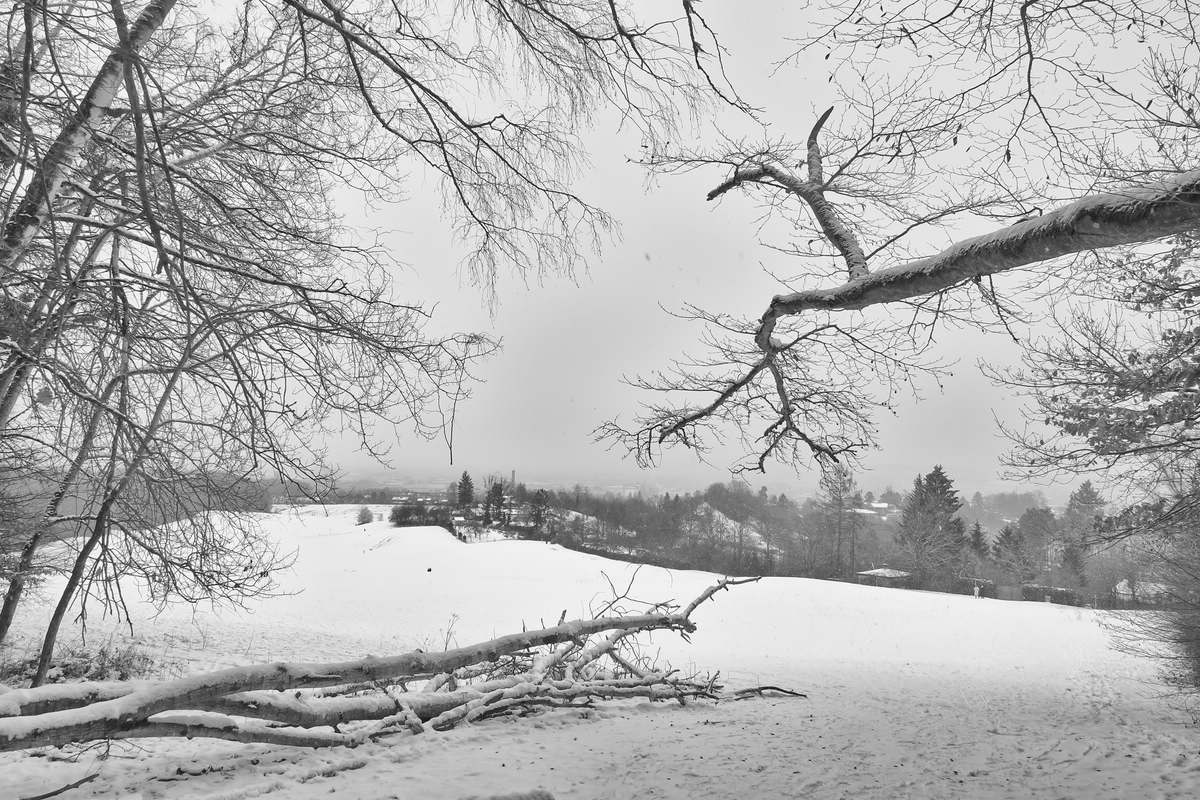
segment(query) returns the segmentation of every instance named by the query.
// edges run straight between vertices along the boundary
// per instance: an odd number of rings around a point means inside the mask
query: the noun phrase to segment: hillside
[[[688,705],[613,704],[589,711],[558,711],[531,719],[494,721],[451,732],[375,744],[348,751],[309,751],[205,741],[148,743],[100,763],[92,753],[70,762],[27,755],[0,756],[0,797],[30,797],[99,770],[100,778],[60,797],[315,797],[319,796],[457,798],[494,791],[549,789],[560,800],[625,797],[970,797],[974,798],[1192,796],[1200,786],[1199,737],[1159,695],[1153,663],[1109,649],[1104,612],[777,577],[724,594],[696,614],[699,629],[691,643],[661,635],[651,645],[679,668],[717,670],[731,686],[774,684],[807,692],[808,699],[766,699]],[[624,586],[636,570],[635,597],[689,600],[713,575],[628,565],[537,542],[505,541],[463,544],[437,528],[395,529],[382,522],[356,527],[354,506],[264,515],[263,524],[298,560],[281,587],[287,593],[242,610],[134,608],[136,639],[172,673],[267,659],[329,659],[469,642],[587,612],[609,594],[608,581]],[[92,642],[121,636],[118,627],[92,619]],[[27,638],[38,621],[24,619]]]

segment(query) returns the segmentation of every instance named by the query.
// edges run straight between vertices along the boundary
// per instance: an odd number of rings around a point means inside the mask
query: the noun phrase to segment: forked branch
[[[753,348],[719,343],[719,354],[709,363],[685,365],[677,377],[661,376],[638,385],[658,391],[708,395],[706,403],[687,407],[653,406],[637,431],[630,432],[613,423],[599,429],[598,437],[625,442],[641,461],[652,461],[651,446],[674,442],[697,448],[700,429],[710,429],[714,437],[720,437],[719,423],[745,430],[751,420],[762,420],[763,430],[746,445],[754,455],[753,469],[762,470],[768,458],[792,462],[802,450],[825,461],[867,444],[870,429],[865,415],[872,404],[870,382],[910,382],[914,372],[937,370],[923,361],[923,343],[912,322],[855,320],[837,324],[835,314],[903,301],[940,314],[945,291],[973,280],[1094,250],[1144,242],[1200,229],[1200,170],[1192,170],[1121,191],[1096,194],[980,236],[962,240],[937,253],[859,275],[835,286],[776,295],[757,322],[737,328],[715,316],[695,315],[729,333],[753,338]],[[800,180],[771,165],[742,166],[710,196],[751,181],[782,185]],[[779,333],[782,320],[814,314],[812,329],[788,339]],[[706,375],[696,367],[707,367],[714,372]]]
[[[860,241],[836,206],[826,198],[826,185],[823,180],[822,159],[818,138],[822,128],[833,111],[831,106],[820,116],[809,135],[807,143],[807,158],[808,178],[804,179],[766,159],[757,160],[735,168],[732,175],[709,192],[706,197],[710,201],[739,186],[749,183],[758,183],[781,188],[799,198],[808,206],[826,238],[840,253],[846,264],[848,275],[852,281],[868,274],[867,260]]]

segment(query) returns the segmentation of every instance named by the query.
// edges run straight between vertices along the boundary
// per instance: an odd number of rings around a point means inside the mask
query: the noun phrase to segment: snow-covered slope
[[[752,524],[738,522],[706,502],[702,502],[689,514],[684,523],[685,536],[698,539],[708,539],[729,550],[742,549],[748,551],[756,550],[762,552],[767,551],[767,543]]]
[[[805,691],[810,698],[677,706],[617,705],[586,713],[558,712],[532,720],[512,720],[344,751],[314,752],[213,742],[156,742],[129,758],[65,763],[27,756],[0,756],[0,797],[35,795],[99,769],[102,777],[61,797],[243,797],[274,793],[287,798],[324,796],[460,798],[479,793],[547,788],[560,799],[633,797],[1070,797],[1191,796],[1200,785],[1200,739],[1158,695],[1153,663],[1110,650],[1103,614],[1080,609],[794,579],[769,579],[720,595],[695,614],[699,629],[690,645],[673,636],[658,636],[653,645],[678,667],[717,670],[730,685],[774,684]],[[356,507],[305,508],[263,518],[281,546],[297,550],[296,568],[282,580],[285,593],[244,610],[140,610],[134,627],[146,650],[189,671],[265,659],[332,659],[467,642],[584,613],[636,575],[633,595],[648,600],[688,600],[714,579],[708,574],[629,565],[534,542],[508,541],[462,544],[440,529],[395,529],[382,522],[355,526]],[[35,613],[21,622],[30,635],[38,623]],[[94,619],[92,636],[108,636]]]

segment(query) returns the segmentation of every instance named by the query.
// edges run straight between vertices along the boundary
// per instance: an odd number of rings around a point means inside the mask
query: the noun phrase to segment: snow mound
[[[1110,615],[1086,609],[800,579],[770,578],[720,594],[694,614],[698,627],[690,645],[676,635],[657,634],[648,648],[681,669],[717,671],[729,687],[771,684],[806,692],[809,699],[761,698],[732,703],[676,705],[620,704],[519,720],[500,720],[454,732],[365,746],[352,756],[215,742],[154,742],[135,758],[83,763],[65,775],[46,759],[0,755],[0,797],[37,795],[99,768],[103,777],[62,797],[246,797],[275,792],[290,798],[390,796],[384,787],[404,785],[404,795],[453,800],[469,795],[547,789],[560,798],[658,797],[976,798],[1196,796],[1200,777],[1197,737],[1162,698],[1153,663],[1109,648]],[[260,516],[262,529],[297,557],[275,597],[256,600],[246,609],[171,607],[161,612],[133,603],[134,629],[144,648],[188,673],[238,663],[279,659],[330,660],[464,644],[567,617],[587,616],[617,590],[642,600],[687,602],[717,577],[708,573],[635,566],[542,543],[512,540],[465,545],[441,528],[392,528],[380,506],[374,523],[356,525],[358,506],[297,508]],[[120,625],[91,618],[91,637],[119,636]],[[43,608],[20,619],[30,640],[49,611]]]

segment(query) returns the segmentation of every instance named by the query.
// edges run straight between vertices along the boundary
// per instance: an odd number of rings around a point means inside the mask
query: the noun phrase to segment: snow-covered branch
[[[660,392],[679,392],[689,405],[652,405],[633,430],[612,423],[598,430],[598,437],[621,441],[642,462],[653,460],[653,447],[675,442],[702,450],[702,434],[721,437],[720,425],[731,425],[743,432],[753,469],[763,470],[767,458],[796,462],[803,455],[833,461],[869,443],[868,409],[888,404],[871,399],[863,385],[871,379],[888,384],[910,382],[914,373],[938,371],[922,358],[922,337],[913,333],[914,321],[856,318],[843,320],[836,314],[891,303],[904,303],[940,311],[944,291],[1003,272],[1097,250],[1147,242],[1200,229],[1200,170],[1190,170],[1122,190],[1087,196],[1048,212],[954,244],[934,254],[855,274],[848,281],[826,288],[806,289],[776,296],[759,319],[736,324],[721,316],[694,312],[696,318],[733,335],[732,343],[717,342],[718,354],[709,361],[693,361],[678,368],[679,375],[660,374],[637,385]],[[709,198],[747,182],[812,190],[811,184],[763,162],[735,168],[733,176],[712,191]],[[846,245],[826,228],[826,234],[852,266]],[[785,335],[782,322],[790,318],[803,319],[790,327]]]
[[[395,656],[326,664],[282,663],[240,667],[163,682],[84,684],[17,690],[0,695],[0,751],[105,739],[169,736],[203,737],[315,747],[351,746],[385,735],[445,729],[520,708],[588,704],[596,700],[629,697],[683,701],[686,697],[712,696],[712,685],[633,665],[637,658],[620,652],[636,632],[658,630],[695,631],[690,614],[716,591],[744,581],[725,579],[703,593],[681,611],[662,611],[664,604],[654,605],[655,613],[576,620],[548,628],[522,632],[439,653],[411,652]],[[469,674],[483,679],[445,692],[437,681],[420,691],[405,691],[404,680],[440,674]],[[350,686],[357,690],[344,696],[316,696],[311,689]]]
[[[936,254],[891,266],[827,289],[818,289],[775,296],[763,318],[764,325],[782,316],[799,314],[809,310],[850,310],[937,293],[974,278],[991,275],[1069,255],[1116,246],[1146,242],[1200,229],[1200,170],[1190,170],[1153,184],[1131,187],[1124,191],[1088,196],[1032,219],[1024,220],[984,235],[962,240]]]

